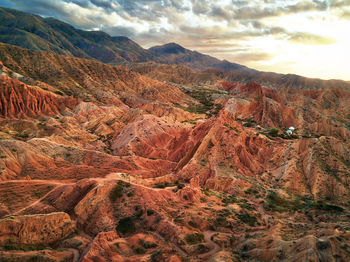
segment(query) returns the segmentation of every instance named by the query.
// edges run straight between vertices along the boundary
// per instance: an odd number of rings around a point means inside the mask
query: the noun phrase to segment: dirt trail
[[[45,180],[36,180],[32,179],[34,180],[17,180],[1,181],[0,184],[19,183],[26,183],[39,184],[52,185],[56,186],[53,189],[37,200],[31,203],[27,206],[22,208],[18,210],[11,214],[13,215],[18,215],[29,208],[34,206],[41,202],[43,200],[51,193],[58,188],[62,186],[67,186],[76,184],[75,182],[67,181]],[[129,176],[125,176],[124,174],[120,173],[112,173],[110,174],[103,178],[104,177],[89,178],[89,180],[94,181],[101,185],[105,185],[111,181],[118,180],[122,180],[131,184],[135,186],[144,188],[148,190],[152,190],[156,191],[163,190],[165,189],[154,188],[148,187],[141,184],[135,183],[129,179]]]
[[[137,183],[131,180],[134,178],[128,175],[124,175],[123,173],[111,173],[104,177],[89,178],[89,180],[93,181],[97,181],[98,183],[103,185],[107,182],[118,180],[122,180],[134,186],[140,187],[144,188],[148,190],[152,190],[156,191],[165,190],[161,188],[154,188],[150,187]]]
[[[19,210],[18,210],[11,215],[18,215],[23,211],[31,207],[36,205],[42,201],[44,199],[51,193],[55,190],[56,190],[58,186],[56,187],[55,187],[50,191],[42,197],[37,200],[34,202],[33,202],[29,205]]]
[[[176,244],[171,242],[170,242],[177,251],[183,256],[186,257],[189,255]],[[164,242],[169,243],[169,241],[166,240],[166,239],[156,232],[151,232],[151,233],[164,241]]]
[[[60,181],[54,180],[40,180],[32,179],[30,180],[9,180],[1,181],[0,184],[17,183],[27,183],[40,184],[44,184],[61,185],[71,185],[76,184],[70,180],[65,182],[64,180]]]
[[[62,186],[74,185],[76,183],[64,183],[55,181],[45,180],[12,180],[10,181],[4,181],[0,182],[0,184],[17,183],[30,183],[39,184],[52,185],[56,185],[55,187],[43,196],[37,200],[33,202],[27,206],[20,209],[11,214],[14,215],[18,215],[23,211],[39,203],[43,200],[51,193],[59,187]]]
[[[269,225],[270,217],[270,216],[265,213],[264,204],[262,203],[260,203],[258,207],[258,210],[262,216],[267,226]]]
[[[73,252],[73,258],[72,262],[78,262],[80,254],[79,255],[79,251],[73,248],[69,248],[66,250],[69,250]]]
[[[211,250],[198,256],[199,258],[206,259],[214,255],[220,251],[221,249],[221,247],[213,241],[212,242],[211,237],[220,232],[209,231],[205,231],[204,233],[203,231],[205,241],[210,244],[209,245],[213,248]]]

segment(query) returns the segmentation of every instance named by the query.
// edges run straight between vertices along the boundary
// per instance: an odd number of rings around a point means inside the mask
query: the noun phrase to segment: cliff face
[[[43,89],[28,86],[16,79],[13,79],[7,76],[0,76],[0,115],[5,118],[26,117],[34,117],[43,115],[52,116],[57,115],[68,106],[73,107],[77,104],[78,100],[68,97],[64,97],[42,90]]]
[[[2,245],[7,243],[14,244],[42,244],[53,243],[67,236],[73,232],[74,226],[68,214],[64,213],[53,213],[46,215],[37,215],[19,216],[6,218],[0,220],[0,226],[2,234],[0,241]]]
[[[0,259],[34,259],[97,261],[203,261],[212,260],[235,261],[290,261],[291,256],[297,260],[329,261],[349,258],[349,184],[350,150],[349,146],[350,98],[349,90],[345,88],[298,89],[292,88],[270,88],[254,82],[248,84],[228,82],[212,74],[201,73],[175,66],[136,64],[133,69],[147,76],[119,67],[108,66],[98,62],[27,50],[12,46],[0,44],[1,71],[0,82],[0,243]],[[290,126],[296,127],[291,136],[285,132]],[[151,79],[151,76],[167,82]]]

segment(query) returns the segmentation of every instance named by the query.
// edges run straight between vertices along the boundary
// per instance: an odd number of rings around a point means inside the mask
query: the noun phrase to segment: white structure
[[[294,131],[296,129],[292,126],[290,127],[289,128],[290,131]]]
[[[286,131],[287,136],[288,135],[292,135],[292,129],[291,131],[290,129]]]

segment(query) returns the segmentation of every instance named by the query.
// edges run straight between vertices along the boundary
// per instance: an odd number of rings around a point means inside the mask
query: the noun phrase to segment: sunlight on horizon
[[[238,1],[226,0],[215,1],[205,0],[184,0],[180,1],[164,0],[160,1],[152,0],[138,0],[132,1],[110,0],[98,1],[84,0],[78,1],[62,0],[52,1],[36,0],[35,4],[25,0],[3,0],[2,5],[47,17],[51,16],[64,21],[80,29],[87,30],[101,30],[113,36],[127,36],[145,48],[175,42],[189,49],[198,51],[215,57],[244,65],[258,70],[282,73],[298,74],[304,76],[325,79],[341,79],[350,81],[350,51],[350,0],[242,0]]]

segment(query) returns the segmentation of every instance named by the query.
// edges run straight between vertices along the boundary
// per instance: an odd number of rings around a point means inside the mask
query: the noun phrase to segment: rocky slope
[[[0,94],[1,99],[0,102],[0,115],[6,118],[25,117],[33,117],[43,115],[47,115],[51,116],[56,115],[68,106],[75,107],[79,101],[76,99],[64,97],[43,90],[38,88],[28,86],[16,79],[13,79],[7,76],[0,76],[0,83],[1,87]]]
[[[0,41],[4,43],[15,45],[34,50],[46,51],[64,55],[84,58],[95,59],[107,63],[115,64],[125,61],[148,61],[155,58],[152,53],[144,49],[136,43],[126,37],[112,37],[104,32],[96,31],[85,31],[77,29],[68,24],[53,18],[45,18],[27,13],[18,11],[13,9],[0,7],[0,28],[1,32],[0,37]]]
[[[350,190],[349,186],[350,162],[349,154],[350,92],[347,88],[321,85],[316,88],[289,88],[283,85],[272,88],[253,82],[247,84],[231,82],[213,73],[193,71],[181,66],[148,63],[128,65],[129,69],[107,65],[94,61],[29,50],[0,43],[1,76],[0,84],[0,261],[315,261],[346,261],[350,254]],[[295,127],[294,133],[288,136],[285,131],[291,126]]]

